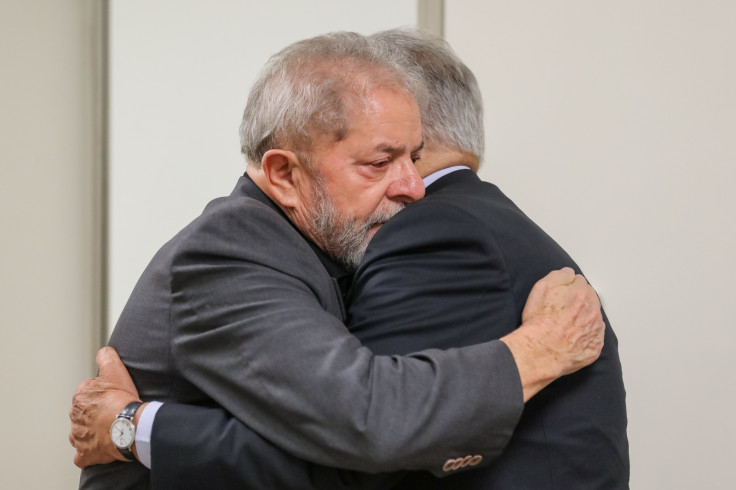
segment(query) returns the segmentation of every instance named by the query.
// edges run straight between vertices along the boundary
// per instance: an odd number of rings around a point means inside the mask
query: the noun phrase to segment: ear
[[[303,166],[294,152],[280,149],[271,149],[264,154],[261,161],[262,169],[270,195],[279,205],[285,208],[295,208],[300,200],[301,188],[305,182],[304,178],[305,176]]]

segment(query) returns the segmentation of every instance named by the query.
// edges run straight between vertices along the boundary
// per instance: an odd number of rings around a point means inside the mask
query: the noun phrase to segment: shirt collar
[[[424,184],[425,188],[427,187],[442,177],[456,171],[466,169],[471,170],[470,167],[463,165],[456,165],[439,170],[429,175],[423,179]]]

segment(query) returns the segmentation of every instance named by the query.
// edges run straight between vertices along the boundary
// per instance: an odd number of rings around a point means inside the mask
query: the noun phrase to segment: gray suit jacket
[[[431,350],[408,356],[375,356],[347,331],[339,289],[315,251],[285,217],[246,176],[230,196],[212,201],[203,213],[159,250],[138,282],[110,340],[129,369],[143,399],[222,406],[274,444],[300,458],[325,465],[371,472],[422,468],[441,475],[443,464],[450,458],[498,453],[499,442],[507,441],[523,407],[521,388],[513,358],[504,344],[496,341],[456,350]],[[81,488],[147,488],[148,472],[138,463],[115,463],[88,468],[82,472]]]

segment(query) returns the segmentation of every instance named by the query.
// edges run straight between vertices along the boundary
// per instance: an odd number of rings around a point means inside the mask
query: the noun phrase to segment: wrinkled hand
[[[576,371],[594,362],[600,355],[603,345],[605,325],[602,318],[600,302],[594,290],[581,275],[576,275],[572,269],[566,268],[550,273],[534,285],[522,314],[522,326],[502,339],[512,351],[521,375],[525,401],[556,378]]]
[[[131,401],[139,401],[137,390],[127,370],[114,349],[110,347],[104,347],[97,354],[96,361],[99,368],[98,377],[89,379],[79,384],[72,400],[72,407],[69,414],[71,421],[70,442],[76,450],[74,464],[81,468],[97,464],[108,463],[117,460],[126,460],[112,443],[109,431],[112,423],[123,408]]]
[[[570,374],[594,362],[600,355],[603,345],[605,325],[602,318],[600,301],[595,291],[581,275],[575,275],[572,269],[566,268],[551,273],[536,283],[531,292],[522,314],[522,324],[538,322],[548,328],[546,337],[548,349],[552,350],[560,361],[561,374]]]

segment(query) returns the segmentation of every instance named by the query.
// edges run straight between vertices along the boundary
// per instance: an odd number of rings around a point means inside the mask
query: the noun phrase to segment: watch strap
[[[127,418],[132,421],[138,409],[143,403],[138,401],[133,401],[124,407],[118,416],[118,417],[122,417]]]
[[[142,402],[134,401],[125,406],[118,416],[115,418],[124,418],[132,421],[137,411],[142,404]],[[126,448],[115,446],[120,452],[127,460],[133,461],[137,460],[134,454],[130,449],[130,447]]]
[[[125,448],[117,447],[116,445],[116,447],[126,460],[131,461],[136,461],[136,459],[135,454],[129,449],[131,448]]]

